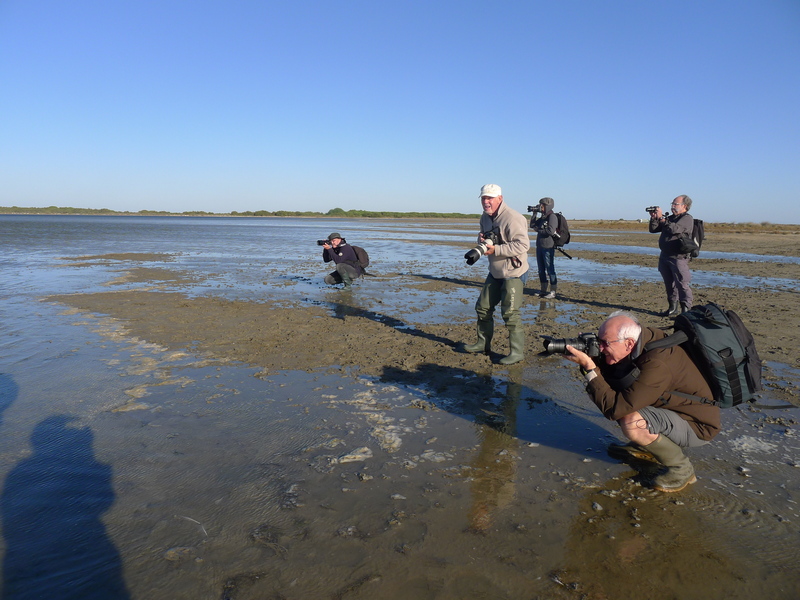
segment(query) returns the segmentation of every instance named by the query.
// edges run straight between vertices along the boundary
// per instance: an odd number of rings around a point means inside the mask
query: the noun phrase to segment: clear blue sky
[[[480,213],[478,193],[482,183],[501,184],[506,201],[519,210],[547,195],[571,218],[641,218],[651,203],[667,207],[674,196],[685,193],[694,199],[693,215],[711,221],[800,223],[800,0],[724,0],[399,1],[109,0],[0,0],[0,206],[67,206],[129,210],[210,211],[351,209]]]

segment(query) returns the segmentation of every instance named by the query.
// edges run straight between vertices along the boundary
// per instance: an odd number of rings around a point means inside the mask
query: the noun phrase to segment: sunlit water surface
[[[571,372],[553,361],[528,364],[514,373],[451,373],[451,377],[481,390],[484,401],[475,406],[402,379],[353,377],[339,371],[262,373],[245,365],[210,363],[126,336],[118,323],[106,317],[76,314],[41,299],[52,294],[105,291],[127,261],[88,259],[84,268],[63,259],[134,253],[171,255],[160,267],[204,276],[184,293],[257,301],[303,301],[325,306],[329,298],[317,241],[335,230],[369,249],[376,272],[411,281],[435,279],[471,280],[484,265],[466,266],[461,256],[474,242],[474,231],[458,226],[337,220],[131,217],[0,217],[0,264],[3,273],[0,351],[0,460],[4,598],[647,598],[800,597],[796,566],[800,492],[800,443],[796,438],[797,408],[730,409],[718,441],[692,454],[701,481],[678,497],[654,494],[629,482],[630,469],[607,458],[603,450],[615,431],[586,400]],[[477,287],[461,286],[431,307],[430,297],[383,294],[364,282],[364,301],[401,329],[408,323],[471,317]],[[572,281],[660,280],[653,269],[560,260],[559,276]],[[695,285],[788,286],[788,282],[697,272]],[[569,324],[574,306],[558,305],[562,322]],[[784,366],[786,382],[796,382],[799,374]],[[616,251],[653,252],[646,248],[616,247]]]

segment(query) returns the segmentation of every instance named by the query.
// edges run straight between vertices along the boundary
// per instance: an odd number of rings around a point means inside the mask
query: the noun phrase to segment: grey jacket
[[[496,230],[500,234],[502,243],[496,246],[494,254],[488,256],[490,274],[497,279],[520,277],[528,271],[529,267],[527,256],[530,245],[527,220],[522,214],[511,208],[503,201],[493,217],[483,213],[480,220],[481,233]]]
[[[538,248],[549,249],[555,247],[555,241],[552,235],[557,231],[558,225],[558,219],[555,213],[551,209],[548,212],[537,219],[532,219],[531,228],[537,232],[536,245]]]
[[[685,234],[691,237],[693,230],[693,217],[687,212],[678,216],[674,215],[670,215],[663,223],[655,219],[650,219],[649,228],[650,233],[655,233],[660,232],[659,245],[662,255],[678,257],[688,257],[688,254],[681,254],[679,251],[681,244],[680,240],[681,234]]]

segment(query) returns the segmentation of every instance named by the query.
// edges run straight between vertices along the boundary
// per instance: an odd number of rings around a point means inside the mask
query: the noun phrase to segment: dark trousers
[[[681,256],[673,256],[662,254],[659,256],[658,269],[663,279],[667,295],[668,301],[691,307],[693,304],[693,294],[690,286],[691,278],[691,272],[689,266],[689,258]]]
[[[325,283],[332,285],[343,283],[342,273],[343,271],[349,274],[351,280],[355,280],[359,275],[358,269],[346,263],[338,263],[336,270],[331,273],[324,278]]]

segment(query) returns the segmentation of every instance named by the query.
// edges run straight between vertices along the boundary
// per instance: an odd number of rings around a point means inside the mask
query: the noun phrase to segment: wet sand
[[[106,292],[49,297],[82,315],[101,320],[123,337],[165,350],[162,356],[195,356],[210,368],[247,364],[261,381],[291,387],[296,411],[319,419],[323,439],[295,454],[265,436],[262,462],[246,469],[270,471],[270,500],[281,514],[227,535],[244,546],[244,557],[229,548],[231,570],[211,558],[225,532],[210,532],[201,543],[159,548],[155,571],[191,587],[199,579],[216,598],[349,598],[674,598],[757,597],[766,589],[773,598],[796,598],[800,588],[792,559],[795,540],[800,481],[796,409],[778,408],[800,404],[797,381],[800,300],[796,289],[695,288],[695,303],[716,302],[737,311],[752,331],[765,364],[763,404],[728,410],[719,440],[692,455],[701,481],[679,496],[657,494],[640,486],[640,474],[603,456],[602,447],[615,433],[584,397],[574,365],[556,356],[540,357],[540,334],[568,337],[596,329],[608,313],[619,308],[635,311],[644,323],[667,326],[670,321],[655,315],[666,307],[661,284],[632,281],[610,285],[560,284],[558,300],[542,301],[529,283],[524,311],[529,322],[525,363],[508,368],[496,362],[508,349],[501,324],[492,357],[464,354],[459,347],[475,336],[471,302],[449,318],[450,308],[440,299],[457,289],[469,289],[476,298],[486,272],[462,279],[382,272],[358,282],[350,292],[332,289],[323,305],[297,300],[246,302],[188,293],[201,276],[159,267],[172,259],[165,255],[129,256],[71,257],[64,263],[78,267],[119,260],[119,272]],[[705,249],[798,256],[797,233],[759,234],[714,232]],[[743,275],[798,279],[798,265],[697,259],[693,267]],[[403,318],[362,299],[368,290],[381,287],[384,294],[412,298],[432,293],[431,306]],[[166,389],[154,387],[114,406],[107,416],[146,413],[142,424],[155,425],[160,398],[169,403]],[[574,252],[572,256],[604,263],[655,266],[655,257],[608,252]],[[199,397],[200,410],[226,418],[218,403],[247,390],[249,383],[219,383],[220,395]],[[172,383],[189,388],[163,358],[154,366]],[[624,234],[581,239],[602,244],[629,244]],[[176,431],[183,416],[176,414],[160,426]],[[458,425],[463,417],[479,426],[476,434]],[[533,406],[520,424],[519,405]],[[227,443],[235,448],[238,440],[232,428]],[[177,439],[176,452],[191,454]],[[250,499],[240,498],[241,506],[251,511]],[[276,412],[269,419],[292,419]]]
[[[191,347],[193,350],[274,370],[350,367],[372,376],[389,367],[413,369],[432,361],[442,366],[478,370],[487,365],[485,358],[456,352],[461,342],[471,342],[475,324],[470,320],[445,324],[417,323],[412,330],[395,328],[402,323],[391,315],[359,307],[358,287],[389,285],[402,274],[372,271],[377,277],[367,277],[356,284],[355,291],[340,291],[330,298],[338,308],[332,316],[328,309],[300,303],[226,301],[217,298],[190,298],[179,292],[169,292],[167,287],[189,283],[197,276],[138,265],[142,260],[169,261],[169,256],[127,257],[134,264],[112,283],[107,294],[73,295],[56,299],[83,310],[110,315],[123,321],[131,334],[174,349]],[[657,316],[667,306],[662,284],[630,281],[623,284],[589,285],[562,281],[557,301],[542,302],[538,295],[534,274],[526,288],[526,306],[543,307],[536,319],[536,326],[528,330],[526,354],[530,357],[541,351],[539,334],[573,338],[579,331],[595,331],[607,314],[622,308],[637,313],[643,323],[666,327],[671,321]],[[800,366],[800,291],[776,291],[763,289],[695,287],[695,304],[714,302],[738,312],[755,337],[762,360]],[[800,234],[715,233],[706,241],[705,251],[737,251],[768,255],[800,256]],[[698,258],[692,262],[693,270],[710,270],[753,277],[800,279],[800,265]],[[471,279],[418,278],[399,293],[412,296],[420,292],[444,293],[456,287],[475,288],[476,297],[485,274],[479,269]],[[575,259],[589,259],[603,264],[633,264],[657,269],[657,256],[626,254],[620,252],[569,251]],[[623,234],[582,237],[580,240],[609,245],[642,243]],[[559,325],[555,319],[559,311],[547,309],[570,305],[573,325]],[[141,282],[144,289],[113,292],[113,283]],[[125,254],[104,257],[72,257],[77,266],[88,260],[126,260]],[[506,353],[504,335],[498,335],[496,352]],[[341,347],[358,348],[359,352],[342,352]],[[580,221],[573,226],[579,234]]]

